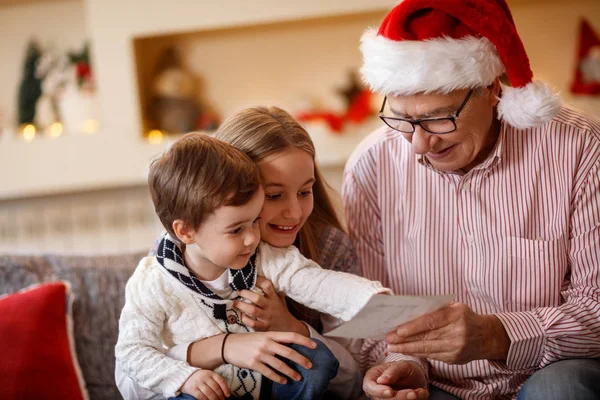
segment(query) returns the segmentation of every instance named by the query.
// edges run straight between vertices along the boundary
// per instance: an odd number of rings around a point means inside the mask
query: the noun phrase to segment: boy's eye
[[[241,227],[237,228],[236,229],[231,231],[230,234],[237,234],[241,231]]]
[[[275,200],[281,198],[281,194],[266,194],[265,196],[267,200]]]

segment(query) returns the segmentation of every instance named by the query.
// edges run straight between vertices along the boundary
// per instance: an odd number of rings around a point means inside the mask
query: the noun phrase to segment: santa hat
[[[409,95],[421,92],[435,92],[448,93],[458,89],[469,89],[488,86],[505,72],[512,86],[502,86],[502,92],[498,107],[499,118],[515,127],[524,129],[541,125],[551,120],[560,110],[562,99],[545,83],[534,81],[528,58],[505,0],[404,0],[388,14],[377,31],[369,30],[362,35],[361,46],[364,62],[361,72],[365,81],[373,91],[383,94]]]

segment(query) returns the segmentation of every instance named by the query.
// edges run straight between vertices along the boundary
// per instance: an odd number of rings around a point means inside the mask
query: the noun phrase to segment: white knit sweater
[[[168,357],[165,349],[224,333],[247,333],[253,330],[241,323],[239,312],[232,307],[236,292],[226,303],[226,320],[216,319],[213,315],[213,306],[223,300],[214,300],[188,288],[173,276],[153,256],[142,259],[126,286],[126,300],[119,323],[119,336],[115,351],[117,360],[124,372],[142,387],[169,397],[177,395],[183,384],[198,368],[192,367],[185,362]],[[271,281],[276,290],[306,306],[344,320],[350,320],[374,294],[392,292],[378,283],[350,274],[323,269],[314,262],[303,257],[295,247],[277,248],[261,242],[256,260],[257,273]],[[225,379],[235,397],[250,393],[255,400],[259,398],[261,378],[260,374],[225,364],[214,370]]]

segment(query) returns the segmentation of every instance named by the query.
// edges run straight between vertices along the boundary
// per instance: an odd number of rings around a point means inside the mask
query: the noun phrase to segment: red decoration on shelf
[[[308,122],[321,120],[326,122],[331,130],[336,133],[340,133],[342,131],[344,122],[343,117],[332,112],[322,111],[317,111],[313,112],[307,112],[297,115],[297,119],[302,122]]]
[[[600,94],[600,39],[591,26],[585,19],[582,19],[580,25],[580,39],[578,52],[577,65],[574,82],[571,88],[572,93],[578,94],[593,95]]]
[[[361,85],[358,75],[353,71],[350,76],[350,85],[337,91],[345,98],[347,103],[345,112],[341,113],[337,113],[326,110],[318,110],[301,113],[295,117],[302,122],[306,122],[318,120],[325,121],[333,133],[341,133],[346,122],[359,124],[365,121],[374,112],[371,108],[371,99],[372,93]]]

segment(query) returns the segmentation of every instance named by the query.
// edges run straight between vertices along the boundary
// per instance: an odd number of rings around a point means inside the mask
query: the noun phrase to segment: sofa
[[[73,322],[76,354],[87,388],[90,400],[111,399],[122,399],[114,383],[114,349],[118,334],[118,320],[124,303],[125,285],[144,253],[92,256],[38,255],[0,255],[0,296],[11,293],[35,284],[57,280],[69,281],[75,298],[73,305]]]

